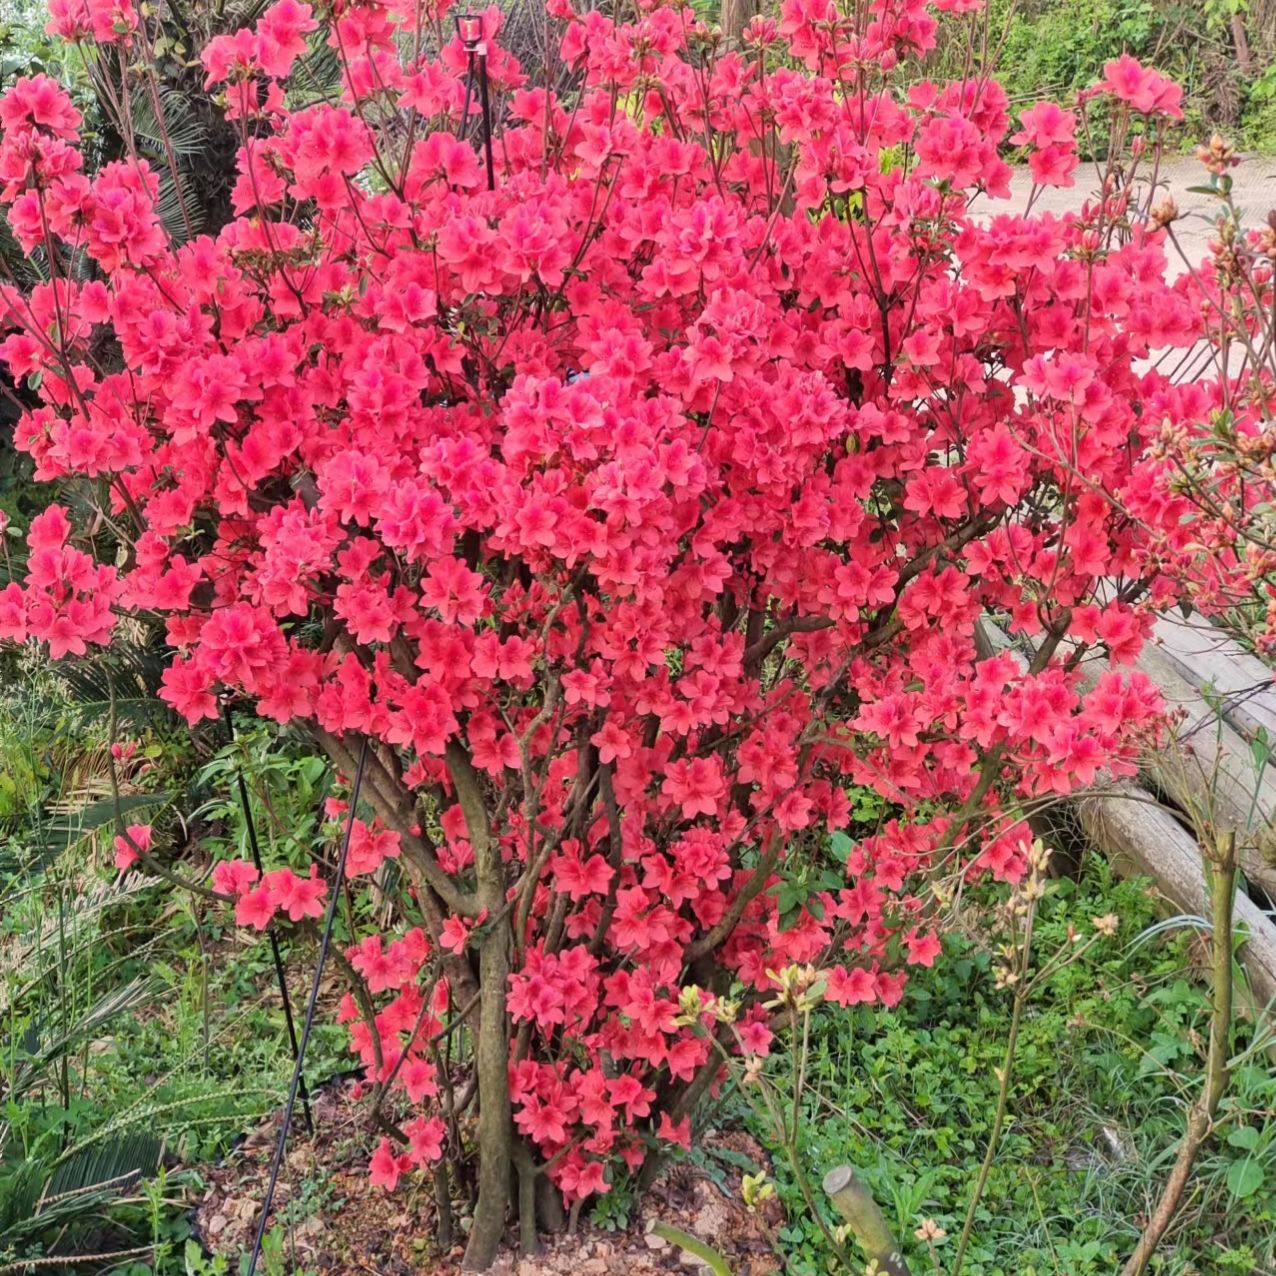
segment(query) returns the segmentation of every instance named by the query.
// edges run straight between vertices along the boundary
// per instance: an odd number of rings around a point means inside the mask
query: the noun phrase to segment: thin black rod
[[[490,104],[486,53],[480,52],[478,56],[478,75],[484,134],[484,145],[486,164],[487,186],[489,191],[495,191],[494,166],[492,140],[492,121]]]
[[[475,70],[475,54],[471,49],[468,54],[468,58],[464,102],[459,125],[458,140],[464,141],[468,133],[469,114]]]
[[[293,1011],[277,929],[272,921],[268,927],[268,937],[279,988],[292,1058],[296,1064],[300,1053]],[[265,872],[242,767],[236,763],[236,775],[239,798],[244,818],[253,861],[259,873]],[[303,1075],[300,1084],[300,1093],[307,1132],[313,1137],[314,1125],[309,1093]],[[230,701],[224,703],[224,713],[231,744],[237,742]]]
[[[306,1009],[298,1055],[294,1068],[280,1131],[273,1154],[266,1194],[263,1203],[246,1276],[255,1276],[280,1171],[292,1117],[298,1096],[304,1058],[312,1030],[322,978],[333,931],[338,901],[341,895],[355,815],[363,781],[368,753],[368,738],[365,734],[361,744],[335,876],[332,886],[316,965]]]

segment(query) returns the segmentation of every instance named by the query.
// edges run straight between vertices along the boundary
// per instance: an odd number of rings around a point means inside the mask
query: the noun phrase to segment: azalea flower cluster
[[[1276,433],[1272,420],[1276,397],[1276,323],[1273,319],[1276,260],[1276,214],[1269,211],[1263,224],[1253,225],[1234,198],[1232,172],[1241,159],[1231,145],[1217,134],[1197,151],[1214,199],[1214,233],[1204,262],[1187,262],[1208,343],[1204,350],[1210,375],[1180,379],[1157,403],[1163,413],[1161,435],[1141,460],[1140,503],[1134,508],[1163,533],[1149,540],[1148,557],[1184,581],[1184,601],[1268,654],[1276,650]],[[1150,200],[1149,217],[1174,235],[1179,214],[1171,198]]]
[[[1188,401],[1141,361],[1200,335],[1199,307],[1165,281],[1165,234],[1152,224],[1105,236],[1111,201],[1070,220],[971,199],[1008,193],[1007,145],[1023,146],[1039,182],[1071,183],[1077,162],[1074,114],[1048,102],[1012,116],[996,82],[916,83],[937,22],[924,0],[876,0],[845,13],[830,0],[787,0],[729,51],[679,3],[644,0],[627,21],[549,0],[566,96],[528,82],[501,43],[497,8],[481,15],[498,127],[489,190],[462,43],[441,0],[411,6],[344,0],[322,27],[308,3],[277,0],[251,28],[214,39],[202,53],[208,82],[242,132],[230,225],[177,243],[156,211],[160,175],[134,155],[85,173],[72,103],[46,76],[21,78],[0,103],[0,195],[19,243],[48,262],[47,280],[26,292],[0,285],[4,364],[40,391],[15,433],[43,480],[87,480],[117,547],[52,508],[31,526],[28,579],[0,593],[0,638],[46,642],[55,656],[109,641],[114,615],[159,617],[173,650],[162,696],[190,724],[214,717],[224,692],[251,700],[263,717],[308,728],[348,780],[370,740],[349,872],[407,884],[390,928],[352,937],[347,960],[362,985],[342,1009],[371,1081],[421,1108],[420,1121],[377,1150],[373,1173],[386,1184],[445,1150],[431,1044],[450,1013],[509,1038],[497,1080],[480,1066],[479,1105],[491,1139],[506,1125],[569,1201],[606,1190],[616,1161],[637,1167],[656,1141],[686,1142],[688,1103],[719,1066],[703,1023],[679,1021],[680,988],[736,986],[743,1001],[736,1027],[756,1054],[768,1049],[767,971],[815,963],[834,1003],[894,1003],[909,964],[930,964],[940,950],[920,874],[1024,871],[1025,812],[1106,772],[1126,772],[1159,710],[1153,687],[1130,666],[1157,607],[1178,589],[1144,551],[1175,517],[1136,458]],[[319,915],[331,882],[233,863],[214,879],[246,926]],[[1127,59],[1096,90],[1141,128],[1179,113],[1173,86]],[[308,41],[328,43],[344,69],[340,101],[294,103],[287,78]],[[980,660],[975,623],[988,612],[1040,651],[1027,671],[1009,653]],[[849,828],[841,881],[780,895]],[[1065,638],[1107,656],[1112,666],[1088,692],[1056,651]],[[60,30],[99,39],[106,20],[97,4],[58,6]],[[871,830],[853,826],[850,789],[876,793],[892,816]]]

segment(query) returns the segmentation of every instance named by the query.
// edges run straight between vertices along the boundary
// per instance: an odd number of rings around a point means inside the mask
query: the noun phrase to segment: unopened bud
[[[698,1019],[704,1008],[701,992],[698,987],[692,985],[683,988],[680,992],[679,1001],[680,1017],[687,1022],[692,1022]]]
[[[1151,209],[1149,215],[1152,225],[1156,228],[1161,228],[1170,224],[1180,216],[1180,212],[1176,202],[1168,193],[1158,199]]]
[[[1198,147],[1196,152],[1198,160],[1215,176],[1222,176],[1228,168],[1236,166],[1239,162],[1239,154],[1231,144],[1219,133],[1213,133],[1208,144]]]

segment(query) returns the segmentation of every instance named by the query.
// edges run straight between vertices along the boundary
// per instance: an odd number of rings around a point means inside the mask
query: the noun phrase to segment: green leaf
[[[830,854],[840,862],[845,864],[854,845],[853,841],[845,832],[836,831],[830,836],[829,843]]]
[[[1271,747],[1265,728],[1260,727],[1255,738],[1251,743],[1251,755],[1260,776],[1271,760]]]
[[[1260,1137],[1258,1127],[1250,1126],[1238,1126],[1231,1131],[1226,1140],[1228,1145],[1246,1151],[1252,1151],[1257,1146]]]
[[[1262,1165],[1250,1156],[1230,1164],[1226,1177],[1227,1186],[1232,1196],[1237,1199],[1244,1199],[1254,1194],[1262,1185],[1265,1177]]]
[[[74,845],[95,830],[115,824],[117,813],[122,820],[129,813],[147,808],[162,807],[172,800],[173,794],[169,792],[124,795],[117,802],[112,798],[103,798],[58,818],[48,826],[45,836],[46,846],[59,852]]]

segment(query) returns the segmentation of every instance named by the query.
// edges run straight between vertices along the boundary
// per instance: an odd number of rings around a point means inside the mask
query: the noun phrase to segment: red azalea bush
[[[1241,159],[1226,141],[1217,135],[1196,151],[1214,197],[1213,235],[1206,258],[1198,263],[1187,257],[1174,235],[1179,212],[1170,197],[1149,200],[1151,222],[1167,228],[1198,297],[1205,342],[1188,366],[1199,374],[1176,388],[1159,436],[1141,463],[1148,476],[1131,511],[1148,518],[1164,535],[1150,538],[1149,551],[1161,569],[1178,575],[1183,583],[1183,602],[1197,608],[1270,658],[1276,651],[1276,404],[1276,210],[1255,227],[1234,200],[1232,171]]]
[[[970,201],[1009,193],[1005,145],[1024,146],[1037,181],[1072,184],[1076,116],[1048,102],[1021,113],[1017,131],[995,81],[916,82],[937,21],[923,0],[877,0],[843,13],[829,0],[787,0],[728,51],[685,7],[644,0],[622,20],[550,0],[564,96],[525,82],[492,7],[482,17],[497,120],[489,190],[465,49],[440,1],[342,0],[321,15],[297,0],[277,0],[253,27],[209,42],[202,63],[242,136],[231,225],[175,244],[155,210],[160,175],[135,155],[83,172],[76,109],[49,78],[21,78],[0,103],[0,177],[10,228],[48,282],[0,289],[8,371],[39,388],[15,433],[43,480],[79,481],[97,510],[93,540],[56,505],[31,523],[27,578],[0,591],[0,638],[46,641],[54,657],[108,642],[118,615],[161,617],[174,652],[162,695],[191,724],[214,716],[222,693],[249,698],[263,717],[307,728],[348,780],[371,742],[347,873],[402,883],[391,927],[349,937],[345,1018],[370,1080],[419,1111],[380,1143],[371,1171],[387,1187],[414,1167],[469,1155],[473,1113],[481,1152],[470,1264],[492,1260],[516,1162],[526,1201],[539,1171],[571,1202],[606,1190],[617,1162],[636,1168],[659,1143],[687,1143],[692,1103],[715,1081],[714,999],[726,996],[750,1050],[767,1051],[770,973],[796,962],[824,967],[829,1001],[893,1004],[909,965],[935,960],[932,893],[914,893],[922,874],[1022,871],[1026,809],[1130,764],[1158,706],[1147,679],[1128,670],[1155,608],[1180,594],[1181,516],[1145,451],[1196,402],[1141,361],[1201,333],[1199,306],[1165,281],[1165,232],[1128,219],[1129,194],[1113,188],[1072,221]],[[247,927],[319,916],[331,882],[229,861],[212,878]],[[1094,91],[1138,152],[1179,111],[1176,88],[1125,58]],[[54,4],[54,27],[148,73],[148,29],[127,1]],[[308,42],[327,41],[343,68],[341,101],[306,104],[288,76]],[[974,625],[988,611],[1039,644],[1034,664],[977,656]],[[475,1084],[440,1075],[433,1043],[454,1015],[467,1022]],[[852,785],[877,793],[894,818],[847,840]],[[1108,654],[1113,668],[1083,695],[1073,670],[1078,645]],[[158,854],[142,827],[120,834],[121,866]]]

